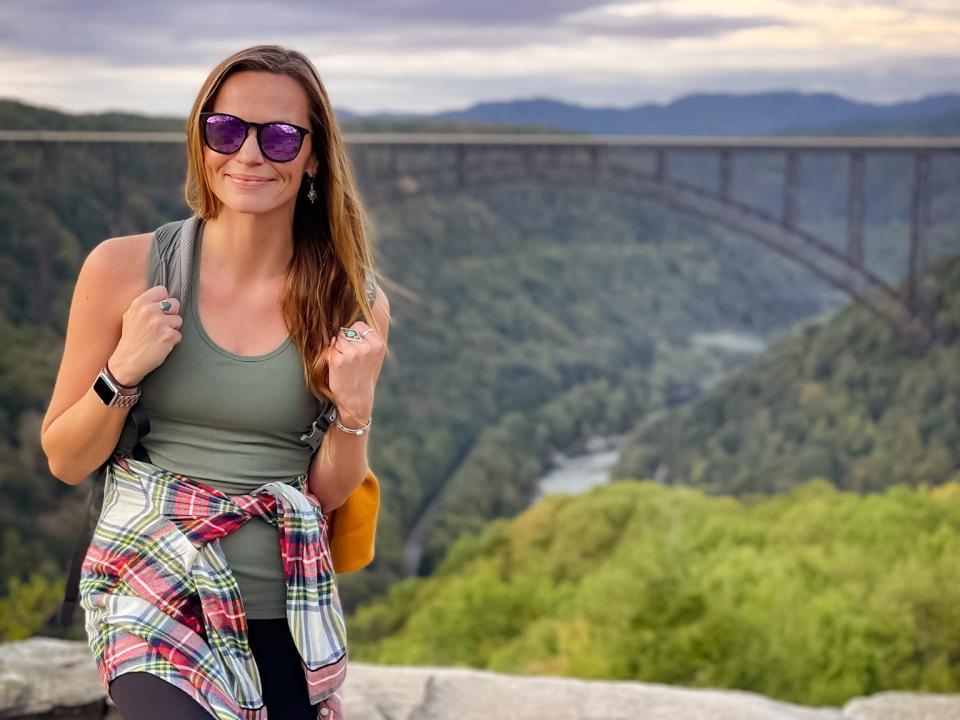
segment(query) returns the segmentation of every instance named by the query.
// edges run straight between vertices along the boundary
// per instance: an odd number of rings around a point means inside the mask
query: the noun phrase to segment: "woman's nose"
[[[237,153],[239,158],[250,160],[262,159],[257,137],[257,128],[251,126],[247,128],[247,134],[242,144]]]

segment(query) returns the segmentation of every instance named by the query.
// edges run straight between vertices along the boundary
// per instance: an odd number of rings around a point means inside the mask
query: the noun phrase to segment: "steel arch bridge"
[[[359,149],[354,158],[368,198],[375,203],[393,203],[419,195],[458,191],[485,184],[525,181],[579,184],[647,198],[735,231],[798,263],[873,312],[904,337],[927,345],[937,339],[937,327],[918,289],[929,225],[932,163],[942,158],[960,159],[960,138],[784,138],[776,137],[704,138],[549,135],[430,135],[370,134],[353,137]],[[865,261],[865,176],[868,155],[906,155],[912,162],[908,264],[902,289],[869,268]],[[802,228],[799,221],[800,168],[804,158],[826,154],[845,157],[847,166],[846,201],[847,241],[842,249]],[[780,155],[781,209],[777,215],[736,198],[732,191],[737,157],[756,152]],[[711,189],[670,176],[669,160],[674,155],[693,151],[715,156],[715,181]],[[429,164],[405,163],[404,158],[421,154],[430,147],[442,161]],[[617,157],[648,157],[648,167],[610,161]]]

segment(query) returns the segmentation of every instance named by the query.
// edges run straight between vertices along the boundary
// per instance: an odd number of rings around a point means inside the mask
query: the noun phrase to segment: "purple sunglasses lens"
[[[280,123],[274,123],[264,127],[261,135],[263,153],[270,159],[277,161],[289,161],[296,157],[299,152],[302,138],[299,131],[292,126]]]
[[[245,129],[242,123],[235,118],[225,115],[214,115],[207,117],[205,124],[205,136],[208,143],[213,149],[219,152],[228,153],[236,151],[242,144],[245,137]]]

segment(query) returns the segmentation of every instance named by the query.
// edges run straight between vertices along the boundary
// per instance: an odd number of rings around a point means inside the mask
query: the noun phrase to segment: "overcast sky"
[[[667,1],[541,0],[268,0],[0,0],[0,95],[75,112],[115,109],[154,114],[185,116],[205,76],[220,59],[245,46],[273,42],[303,51],[315,62],[336,108],[357,111],[429,112],[460,109],[478,101],[546,97],[592,106],[626,107],[650,101],[665,102],[694,91],[742,93],[767,90],[832,91],[854,99],[883,103],[960,90],[960,0],[671,0]]]

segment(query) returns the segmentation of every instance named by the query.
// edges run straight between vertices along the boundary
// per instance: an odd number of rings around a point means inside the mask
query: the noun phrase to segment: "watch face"
[[[97,377],[93,387],[95,391],[105,405],[109,405],[113,400],[116,394],[115,388],[114,390],[102,375]]]

